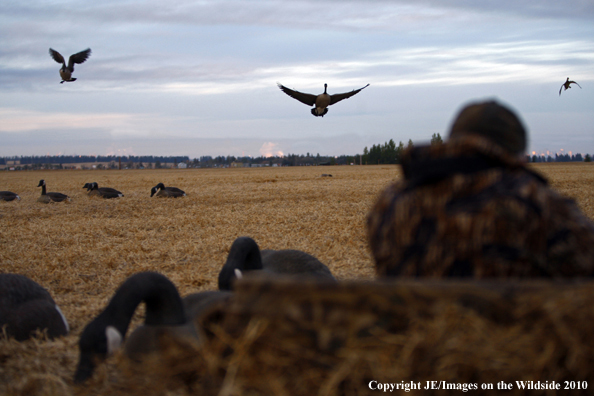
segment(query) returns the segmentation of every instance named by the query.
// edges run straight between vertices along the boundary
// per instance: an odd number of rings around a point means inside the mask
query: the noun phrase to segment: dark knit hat
[[[527,144],[527,133],[522,123],[513,111],[501,105],[494,101],[481,102],[473,103],[463,108],[456,118],[450,130],[449,138],[454,138],[464,134],[476,134],[487,138],[513,154],[521,154],[525,152]]]

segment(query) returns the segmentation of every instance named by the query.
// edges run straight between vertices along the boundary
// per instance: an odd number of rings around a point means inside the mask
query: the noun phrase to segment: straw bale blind
[[[439,381],[457,384],[477,383],[479,394],[490,394],[481,390],[481,384],[514,383],[518,381],[588,381],[593,387],[594,342],[591,335],[594,318],[594,289],[589,282],[451,282],[447,281],[343,282],[338,285],[259,277],[238,282],[233,304],[213,311],[204,321],[208,340],[200,351],[205,363],[202,373],[211,389],[203,388],[201,394],[242,395],[356,395],[380,394],[369,389],[369,381],[401,383]],[[516,389],[508,394],[523,394],[527,392]],[[447,394],[447,390],[428,393]],[[536,390],[529,394],[544,394]]]

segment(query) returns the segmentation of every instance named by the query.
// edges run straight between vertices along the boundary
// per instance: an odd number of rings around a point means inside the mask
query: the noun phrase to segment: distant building
[[[177,165],[178,169],[186,169],[188,165],[184,162],[182,162]]]

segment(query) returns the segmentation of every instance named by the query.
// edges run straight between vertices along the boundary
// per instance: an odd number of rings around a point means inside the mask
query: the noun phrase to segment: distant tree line
[[[189,156],[183,156],[102,156],[78,155],[61,155],[59,156],[28,156],[0,157],[0,165],[5,165],[9,161],[19,161],[21,165],[46,164],[71,164],[82,163],[105,162],[113,162],[117,163],[121,160],[122,163],[154,163],[158,161],[162,163],[177,163],[189,161]]]
[[[553,157],[550,155],[545,156],[544,154],[538,155],[527,156],[527,161],[536,163],[541,162],[592,162],[592,157],[589,153],[584,156],[579,153],[577,154],[571,154],[573,155],[565,154],[557,154]]]
[[[401,140],[397,146],[392,138],[388,141],[383,144],[373,145],[369,150],[366,146],[363,151],[363,164],[399,164],[401,161],[401,156],[405,149],[405,146]],[[437,133],[432,135],[431,142],[432,145],[444,143],[439,133]],[[412,140],[409,139],[406,148],[414,147]]]
[[[363,148],[363,154],[334,156],[321,156],[319,153],[315,155],[308,153],[306,155],[290,154],[279,156],[264,157],[204,156],[190,160],[189,156],[102,156],[80,155],[0,157],[0,166],[13,161],[20,163],[15,168],[26,170],[33,169],[60,169],[71,168],[73,164],[88,163],[98,163],[94,167],[98,169],[118,169],[120,163],[125,169],[161,168],[168,164],[172,164],[176,167],[181,163],[185,163],[188,167],[203,168],[237,166],[312,166],[362,164],[399,164],[404,150],[414,146],[412,140],[409,139],[406,147],[401,140],[398,145],[391,139],[387,142]],[[525,156],[528,162],[592,162],[592,155],[579,153],[574,155],[565,154]],[[442,144],[443,140],[439,133],[434,133],[431,138],[431,145]]]
[[[244,166],[252,166],[256,165],[263,166],[312,166],[337,165],[358,164],[360,160],[360,155],[323,156],[319,154],[314,155],[309,153],[303,155],[293,154],[289,154],[281,156],[274,156],[266,157],[262,156],[256,157],[245,156],[241,157],[231,156],[219,156],[215,157],[209,156],[203,156],[190,161],[189,165],[196,167],[214,167],[231,166],[234,164],[241,164]]]

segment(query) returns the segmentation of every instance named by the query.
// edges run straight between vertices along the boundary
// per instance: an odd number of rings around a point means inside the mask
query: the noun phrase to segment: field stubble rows
[[[19,202],[0,203],[0,272],[14,272],[28,276],[48,289],[71,323],[71,335],[47,344],[36,340],[20,344],[13,341],[0,341],[5,344],[0,350],[0,382],[12,387],[28,375],[49,375],[61,384],[70,381],[77,359],[76,343],[84,325],[104,307],[118,285],[127,277],[139,271],[154,270],[163,273],[175,283],[182,295],[217,288],[217,275],[235,238],[244,235],[253,237],[263,249],[300,249],[312,254],[328,265],[338,279],[372,279],[374,275],[373,263],[367,247],[365,224],[366,214],[380,190],[401,174],[395,166],[344,166],[338,167],[177,170],[74,171],[1,172],[0,189],[17,192],[23,199]],[[549,179],[553,187],[576,200],[589,217],[594,219],[594,166],[587,164],[539,164],[534,167]],[[49,191],[63,192],[72,197],[72,202],[46,205],[36,202],[41,190],[35,187],[40,179],[46,179]],[[95,181],[101,186],[118,188],[126,197],[113,200],[87,197],[82,185]],[[159,182],[184,189],[189,196],[179,199],[150,199],[150,188]],[[140,309],[133,323],[138,323],[142,314]],[[333,177],[321,177],[322,173],[331,173]]]

